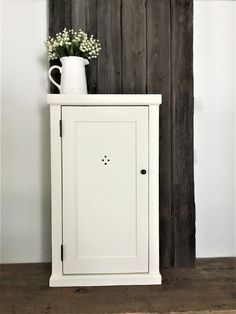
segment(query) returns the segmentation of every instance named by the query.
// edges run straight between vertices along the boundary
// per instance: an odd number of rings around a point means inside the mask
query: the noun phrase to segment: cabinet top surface
[[[47,94],[47,103],[50,105],[81,105],[107,105],[111,106],[124,105],[130,106],[131,105],[160,105],[162,102],[162,94]]]

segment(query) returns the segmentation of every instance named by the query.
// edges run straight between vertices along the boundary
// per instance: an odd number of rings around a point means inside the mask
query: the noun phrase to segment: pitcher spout
[[[84,66],[89,65],[89,61],[86,59],[84,59]]]

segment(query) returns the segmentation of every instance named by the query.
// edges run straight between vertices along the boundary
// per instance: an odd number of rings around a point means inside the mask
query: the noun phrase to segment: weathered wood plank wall
[[[51,36],[55,36],[55,34],[59,32],[64,28],[71,28],[72,24],[71,9],[71,0],[63,0],[53,1],[49,0],[49,35]],[[60,75],[58,71],[53,71],[52,75],[54,76],[55,81],[59,82],[60,79]],[[50,87],[51,93],[58,93],[58,89],[55,85],[51,84]],[[50,62],[50,66],[55,65],[61,65],[59,60],[54,60]]]
[[[49,34],[53,35],[66,27],[81,28],[99,38],[102,46],[101,54],[97,60],[92,60],[90,65],[87,69],[89,93],[163,93],[163,103],[160,109],[160,233],[161,267],[168,267],[194,266],[195,258],[195,215],[193,169],[193,57],[192,53],[193,33],[193,0],[49,0]],[[53,87],[51,92],[57,92]]]
[[[71,22],[72,28],[77,30],[80,29],[85,30],[89,33],[97,37],[97,1],[79,0],[81,1],[73,0],[64,0],[71,8]],[[97,93],[98,90],[97,85],[97,60],[92,60],[92,66],[86,67],[86,71],[88,82],[88,93]]]
[[[121,0],[112,1],[108,0],[101,0],[97,2],[97,25],[98,31],[97,35],[102,45],[103,53],[99,56],[98,61],[98,74],[99,79],[97,81],[98,93],[121,93],[122,88],[121,71],[122,67],[121,60],[122,55],[121,50]]]
[[[147,93],[161,93],[163,96],[163,103],[160,109],[160,134],[159,138],[160,154],[159,164],[160,190],[160,247],[161,265],[170,266],[172,258],[172,247],[171,249],[172,241],[172,220],[171,201],[172,197],[171,174],[171,111],[170,68],[170,41],[171,37],[170,18],[170,1],[162,0],[150,0],[147,7]]]
[[[195,221],[194,187],[193,166],[193,51],[193,2],[189,0],[171,0],[171,27],[172,31],[171,42],[171,82],[172,132],[172,192],[172,206],[173,223],[172,228],[173,232],[172,245],[173,262],[174,266],[187,266],[194,260],[195,256]]]

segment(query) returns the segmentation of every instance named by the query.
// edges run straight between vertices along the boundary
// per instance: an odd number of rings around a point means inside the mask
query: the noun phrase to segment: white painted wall
[[[45,49],[43,43],[47,35],[47,0],[2,0],[2,24],[1,83],[2,127],[2,179],[2,231],[1,235],[2,253],[2,263],[23,262],[41,262],[50,260],[50,202],[49,147],[49,117],[46,103],[47,83],[47,65]],[[235,61],[236,49],[235,42],[236,32],[235,27],[236,1],[196,1],[194,8],[195,12],[194,25],[194,63],[196,108],[195,113],[195,139],[196,161],[195,167],[196,185],[197,237],[197,256],[202,257],[235,255],[234,239],[235,233],[235,104]]]
[[[2,70],[2,38],[2,23],[0,23],[0,61],[1,59],[0,64],[0,118],[1,116],[1,104],[2,86],[2,80],[1,82],[2,74],[1,76]],[[2,227],[1,218],[1,172],[1,139],[0,142],[0,263],[2,259],[2,254],[1,237],[2,232],[1,225]],[[2,3],[0,0],[0,17],[2,17]],[[1,132],[2,128],[1,119],[0,120],[0,140],[1,138]],[[1,18],[0,21],[2,21]]]
[[[1,119],[2,123],[2,166],[2,231],[1,238],[3,263],[22,262],[38,262],[50,260],[50,203],[49,148],[49,117],[46,103],[47,85],[47,63],[44,42],[47,36],[47,0],[2,0],[2,36],[1,40],[2,48],[2,57],[1,61],[2,67],[1,77],[2,81],[2,93],[1,97],[2,113]]]
[[[236,147],[235,136],[235,131],[236,80],[235,76],[236,70],[236,1],[194,1],[194,54],[195,106],[195,185],[197,232],[196,236],[197,244],[197,257],[236,256],[235,242],[236,238],[235,207],[235,151]]]

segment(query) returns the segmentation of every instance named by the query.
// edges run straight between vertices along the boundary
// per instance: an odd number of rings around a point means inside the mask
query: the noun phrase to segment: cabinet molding
[[[91,105],[94,106],[118,106],[116,105],[123,106],[125,105],[130,106],[147,106],[161,104],[162,102],[162,95],[158,94],[151,94],[147,95],[143,94],[137,94],[133,95],[129,94],[122,94],[118,95],[110,94],[88,94],[84,95],[68,94],[70,95],[64,94],[49,94],[47,97],[47,102],[50,106],[54,105],[61,106],[69,106],[74,105],[87,106]]]
[[[161,284],[161,276],[159,270],[159,106],[161,102],[161,95],[111,95],[48,95],[48,102],[50,106],[51,138],[52,229],[52,274],[50,278],[50,286],[76,286]],[[94,154],[98,153],[102,142],[96,147],[97,142],[104,136],[106,130],[110,131],[105,142],[110,147],[110,151],[120,143],[121,154],[116,150],[118,157],[113,153],[118,160],[114,165],[115,169],[107,178],[113,181],[112,175],[116,175],[119,171],[118,161],[123,159],[121,153],[131,154],[130,161],[126,155],[128,165],[124,165],[124,177],[132,166],[132,158],[136,158],[134,164],[135,168],[129,173],[137,184],[141,184],[137,196],[133,194],[138,204],[136,208],[137,212],[131,215],[132,205],[132,185],[119,183],[113,193],[115,199],[117,190],[121,189],[128,198],[120,199],[120,205],[118,196],[112,209],[112,195],[108,196],[109,203],[99,203],[100,198],[96,194],[96,185],[99,193],[105,195],[104,189],[98,186],[99,180],[94,179],[94,188],[95,209],[86,194],[86,189],[82,189],[79,199],[82,203],[78,204],[75,198],[79,190],[69,191],[74,189],[73,182],[80,180],[80,187],[85,182],[89,183],[93,175],[97,176],[101,175],[101,169],[94,168],[89,175],[89,170],[94,161]],[[92,238],[94,233],[99,231],[92,220],[87,220],[89,224],[84,228],[89,210],[89,219],[94,212],[98,222],[106,219],[110,228],[114,223],[114,229],[118,231],[112,239],[103,238],[108,245],[102,243],[98,232],[96,238]],[[75,146],[73,146],[75,142],[87,151],[83,154],[79,151],[81,156],[73,157]],[[119,239],[119,234],[126,223],[127,236],[127,244]],[[73,167],[85,167],[87,154],[91,152],[85,146],[93,147],[87,167],[84,172]],[[80,229],[80,239],[78,247],[83,248],[78,254],[76,244],[72,241],[78,241],[78,233],[76,228]],[[132,242],[132,234],[129,227],[136,232],[136,244]],[[68,265],[69,249],[66,245],[65,241],[70,244],[71,260]],[[106,216],[106,212],[111,215],[118,213],[116,222],[112,216]],[[132,258],[133,244],[138,249]],[[116,255],[116,248],[116,244],[118,257],[109,258],[109,254]],[[89,134],[91,126],[96,137]],[[143,184],[147,181],[147,194]],[[100,229],[102,237],[106,234],[104,230]],[[128,139],[122,146],[122,139],[126,140],[126,134]],[[61,248],[63,244],[63,260],[61,256]],[[101,210],[102,220],[100,216],[96,209]],[[97,258],[93,258],[93,253],[98,254]],[[62,124],[62,134],[59,128]],[[80,213],[79,221],[78,216],[78,209]],[[92,241],[87,238],[91,235]],[[79,137],[75,138],[77,131]],[[132,155],[132,150],[137,155]],[[135,220],[138,225],[133,225]],[[99,167],[105,166],[99,163]],[[121,213],[117,212],[120,207]],[[87,227],[91,229],[88,233]],[[122,219],[129,219],[127,222]],[[106,249],[108,254],[106,258]],[[114,140],[116,144],[112,144]]]

